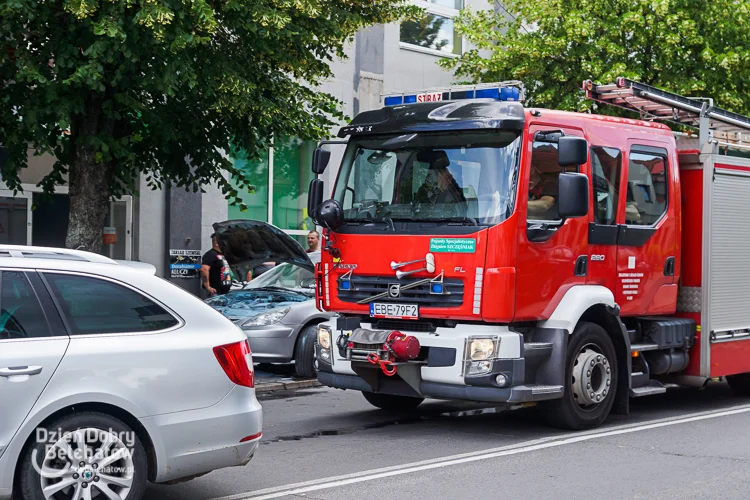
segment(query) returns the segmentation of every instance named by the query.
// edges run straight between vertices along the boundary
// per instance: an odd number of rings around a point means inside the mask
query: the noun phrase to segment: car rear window
[[[175,326],[179,323],[170,313],[150,299],[131,289],[103,279],[74,275],[48,273],[44,275],[68,322],[72,335],[104,334],[111,333],[137,333],[163,330]]]

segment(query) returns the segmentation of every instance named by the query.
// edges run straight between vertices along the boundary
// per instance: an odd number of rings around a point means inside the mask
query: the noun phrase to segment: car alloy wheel
[[[86,428],[66,433],[50,446],[43,459],[40,474],[42,492],[46,500],[86,500],[99,498],[104,499],[127,499],[133,484],[135,467],[132,452],[118,436],[110,431],[92,428]]]

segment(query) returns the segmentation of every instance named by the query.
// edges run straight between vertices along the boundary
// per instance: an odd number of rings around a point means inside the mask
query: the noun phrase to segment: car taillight
[[[221,366],[231,381],[238,385],[254,388],[254,377],[250,346],[247,340],[239,342],[215,347],[214,352]]]

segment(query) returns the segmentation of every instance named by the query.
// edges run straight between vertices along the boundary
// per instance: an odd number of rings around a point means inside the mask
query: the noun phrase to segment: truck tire
[[[378,408],[391,412],[402,412],[411,411],[417,408],[424,400],[423,398],[372,393],[368,392],[362,392],[363,395],[370,404]]]
[[[750,373],[740,373],[742,374],[731,375],[726,377],[727,382],[730,387],[735,394],[739,396],[745,397],[750,396]]]
[[[42,488],[60,488],[53,498],[59,499],[84,498],[84,492],[98,498],[110,498],[117,494],[124,500],[140,500],[145,492],[148,472],[147,456],[141,441],[133,430],[122,421],[104,413],[84,411],[65,416],[45,426],[50,443],[36,437],[41,433],[37,431],[22,455],[18,481],[19,497],[24,500],[44,500],[52,497],[50,492],[46,497]],[[47,471],[44,478],[38,471]],[[46,446],[51,446],[48,454]]]
[[[305,327],[300,333],[295,348],[294,358],[295,362],[295,371],[296,375],[302,377],[313,378],[317,376],[317,372],[315,364],[315,345],[317,334],[317,325],[313,324]]]
[[[540,403],[539,408],[549,424],[555,427],[572,430],[581,430],[595,428],[605,421],[613,407],[617,385],[617,356],[612,339],[602,327],[594,323],[580,322],[569,339],[566,355],[566,384],[561,398]]]

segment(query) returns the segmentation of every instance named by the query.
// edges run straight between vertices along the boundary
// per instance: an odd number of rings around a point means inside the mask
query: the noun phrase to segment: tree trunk
[[[74,159],[70,168],[69,177],[70,211],[66,244],[68,248],[83,250],[96,253],[100,252],[103,242],[103,231],[110,195],[110,178],[114,168],[112,164],[96,162],[97,149],[86,142],[93,137],[111,135],[114,123],[112,119],[105,116],[102,111],[102,104],[105,98],[104,94],[92,94],[86,101],[86,114],[71,122],[71,136],[74,146]]]
[[[98,164],[95,160],[94,151],[90,150],[80,152],[70,170],[69,182],[70,204],[69,223],[66,244],[68,248],[84,250],[97,253],[101,250],[103,239],[103,229],[107,212],[109,197],[109,189],[108,174],[111,169],[110,165]]]

